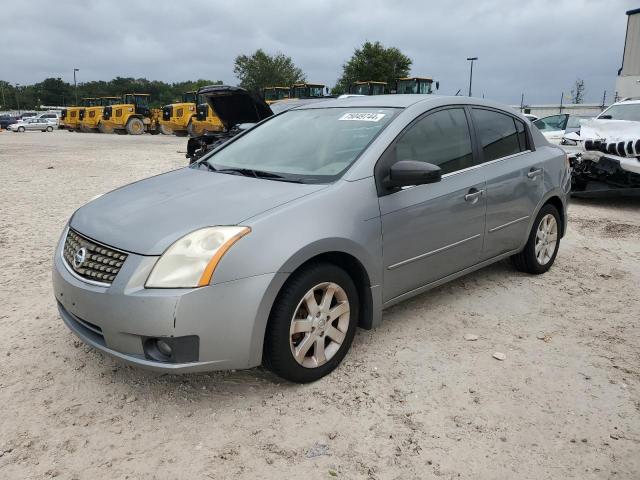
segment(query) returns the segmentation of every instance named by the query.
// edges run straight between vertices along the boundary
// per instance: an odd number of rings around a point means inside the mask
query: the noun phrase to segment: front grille
[[[114,249],[97,243],[82,236],[73,230],[69,229],[65,242],[63,250],[63,256],[67,264],[76,274],[84,279],[110,285],[116,277],[127,257],[126,253]]]

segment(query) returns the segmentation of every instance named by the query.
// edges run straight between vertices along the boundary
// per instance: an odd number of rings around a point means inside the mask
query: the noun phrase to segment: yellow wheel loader
[[[102,98],[92,99],[80,113],[80,130],[84,132],[94,132],[98,131],[103,115],[103,110],[105,106],[114,104],[120,101],[120,97],[100,97]]]
[[[104,129],[112,129],[117,133],[122,134],[139,135],[147,132],[152,134],[156,134],[160,133],[159,126],[159,120],[161,117],[161,109],[150,109],[150,94],[145,94],[134,93],[130,94],[125,94],[122,99],[122,103],[104,107],[103,115]]]
[[[325,85],[321,84],[303,83],[298,83],[293,85],[292,84],[290,91],[291,91],[289,99],[295,99],[320,98],[324,96]]]
[[[173,134],[177,136],[188,136],[189,126],[196,115],[197,103],[197,91],[190,91],[183,94],[180,102],[167,105],[162,108],[162,116],[159,122],[159,126],[161,133],[168,135]]]
[[[196,110],[196,115],[191,120],[188,126],[188,132],[191,137],[195,137],[205,135],[208,133],[220,132],[225,130],[224,125],[202,95],[198,94],[198,104]]]
[[[275,86],[271,87],[267,87],[263,89],[263,97],[266,103],[270,104],[276,101],[284,99],[289,98],[290,94],[290,88],[281,86]]]
[[[80,105],[68,107],[62,110],[61,115],[61,123],[63,128],[69,131],[80,131],[81,121],[81,112],[84,112],[85,107],[89,104],[91,104],[97,99],[93,98],[84,98],[80,100]]]
[[[359,95],[381,95],[386,93],[387,89],[387,82],[373,81],[357,81],[350,87],[349,92],[350,94]]]

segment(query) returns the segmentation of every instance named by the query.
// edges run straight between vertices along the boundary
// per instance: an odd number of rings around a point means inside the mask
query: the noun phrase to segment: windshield
[[[380,95],[384,94],[385,85],[383,84],[372,84],[371,87],[371,94],[374,95]]]
[[[353,85],[351,93],[361,95],[369,95],[369,84],[357,84]]]
[[[289,94],[289,88],[266,88],[264,91],[264,99],[267,101],[274,101],[286,98],[288,98]]]
[[[135,104],[138,106],[148,106],[149,104],[149,96],[143,95],[136,95],[135,98]]]
[[[184,93],[182,97],[182,102],[185,103],[196,103],[196,93],[194,92],[186,92],[188,93]]]
[[[417,93],[417,82],[414,80],[403,80],[398,81],[397,94],[413,94]]]
[[[626,104],[614,105],[609,108],[603,112],[598,118],[606,115],[611,117],[611,119],[618,120],[636,121],[640,121],[640,103],[635,103],[633,104]]]
[[[289,179],[309,183],[321,183],[335,180],[349,167],[372,140],[391,120],[398,110],[389,108],[317,108],[319,109],[291,110],[276,116],[255,128],[217,152],[207,157],[205,161],[217,170],[230,169],[239,169],[266,172]]]

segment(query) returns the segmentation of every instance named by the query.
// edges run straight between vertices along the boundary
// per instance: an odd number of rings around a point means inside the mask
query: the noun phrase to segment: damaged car
[[[191,164],[206,154],[240,133],[244,132],[258,123],[278,113],[306,104],[321,101],[323,98],[299,99],[285,99],[275,102],[270,105],[261,97],[240,87],[221,85],[202,87],[197,94],[205,99],[220,120],[223,125],[224,129],[218,132],[208,132],[202,135],[188,139],[186,156]]]
[[[617,196],[640,196],[640,100],[628,100],[612,105],[593,120],[583,121],[580,130],[564,136],[561,144],[569,156],[572,168],[572,195],[578,197]]]

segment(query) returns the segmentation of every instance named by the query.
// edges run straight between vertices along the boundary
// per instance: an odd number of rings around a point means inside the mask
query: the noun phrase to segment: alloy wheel
[[[550,214],[546,214],[541,220],[536,231],[535,246],[535,255],[537,260],[540,265],[546,265],[551,259],[555,251],[558,239],[558,229],[557,222],[554,216]]]
[[[350,307],[348,297],[344,289],[334,282],[324,282],[310,289],[303,297],[296,307],[290,326],[290,343],[291,351],[297,363],[307,368],[315,368],[325,364],[338,352],[347,335],[350,319]]]

